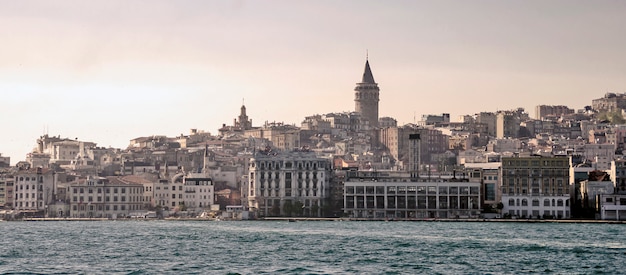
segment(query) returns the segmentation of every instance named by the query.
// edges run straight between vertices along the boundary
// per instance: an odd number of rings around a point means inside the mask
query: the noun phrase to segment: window
[[[510,200],[509,198],[509,206],[514,206],[515,204],[515,200],[511,198]]]
[[[495,184],[493,183],[487,183],[489,184],[485,184],[485,200],[491,201],[495,201],[496,197],[496,193]],[[440,195],[441,193],[441,186],[440,188]]]

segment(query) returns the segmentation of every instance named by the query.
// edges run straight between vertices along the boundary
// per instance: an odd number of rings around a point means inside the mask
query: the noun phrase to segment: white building
[[[251,212],[256,212],[261,215],[297,215],[301,214],[314,216],[318,216],[324,200],[329,195],[330,161],[326,159],[316,157],[314,152],[295,151],[291,152],[279,152],[265,151],[259,152],[249,161],[249,173],[247,190],[248,207]],[[290,206],[297,206],[302,209],[296,209]]]
[[[144,185],[135,183],[129,183],[118,177],[89,177],[86,179],[77,181],[70,184],[67,191],[67,195],[70,199],[70,217],[79,218],[121,218],[128,217],[130,213],[144,210]]]
[[[180,173],[170,177],[166,174],[165,178],[160,179],[154,186],[154,196],[155,206],[163,208],[165,210],[176,212],[181,209],[184,202],[183,193],[184,195],[183,186],[183,180],[184,174]]]
[[[45,168],[32,168],[34,169],[21,170],[16,173],[14,184],[14,208],[20,212],[39,212],[43,215],[49,204],[53,202],[57,180],[56,175],[53,170]]]
[[[188,212],[200,213],[204,210],[210,210],[210,206],[214,204],[214,186],[211,178],[205,173],[189,173],[184,177],[183,182],[184,195],[183,196],[183,203]]]
[[[580,189],[581,199],[583,203],[583,207],[592,208],[598,210],[597,208],[596,199],[598,195],[609,194],[614,194],[614,183],[611,181],[595,181],[585,180],[580,182]]]
[[[614,194],[607,194],[605,195],[599,195],[600,216],[602,220],[626,220],[626,195]]]
[[[407,173],[400,173],[391,171],[369,172],[349,171],[344,186],[344,212],[351,217],[358,218],[395,219],[436,218],[479,217],[481,208],[480,204],[481,198],[480,193],[481,183],[457,179],[431,179],[411,179]]]

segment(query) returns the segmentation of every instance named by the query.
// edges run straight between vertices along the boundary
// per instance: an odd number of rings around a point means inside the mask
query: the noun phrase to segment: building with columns
[[[252,211],[264,216],[275,215],[283,215],[287,216],[298,215],[319,216],[325,199],[329,196],[330,160],[317,157],[314,152],[303,151],[283,152],[262,151],[257,153],[249,162],[249,181],[247,186],[248,198],[248,208]]]
[[[408,173],[397,171],[348,171],[344,184],[344,205],[343,210],[346,215],[353,218],[378,219],[413,219],[436,218],[479,218],[481,206],[480,181],[473,182],[468,179],[450,178],[446,179],[440,178],[434,179],[410,177]]]

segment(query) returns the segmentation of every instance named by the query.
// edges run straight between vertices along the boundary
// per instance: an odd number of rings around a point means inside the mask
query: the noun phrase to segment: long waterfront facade
[[[480,182],[471,182],[459,179],[413,179],[405,174],[390,172],[356,172],[349,172],[344,185],[344,211],[349,217],[360,218],[386,218],[390,219],[435,218],[478,217],[480,213]]]

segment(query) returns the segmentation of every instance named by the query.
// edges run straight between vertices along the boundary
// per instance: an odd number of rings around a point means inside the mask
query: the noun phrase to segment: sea
[[[441,222],[433,221],[411,222],[357,221],[196,221],[135,220],[131,221],[76,221],[0,222],[0,274],[525,274],[626,274],[626,224],[564,223],[478,222]]]

